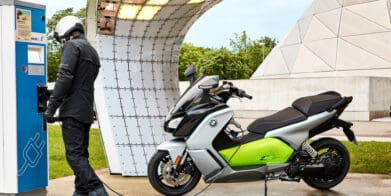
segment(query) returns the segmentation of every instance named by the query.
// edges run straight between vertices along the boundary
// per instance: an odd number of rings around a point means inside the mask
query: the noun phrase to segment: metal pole
[[[259,44],[262,48],[262,63],[264,61],[265,55],[265,43],[264,42],[260,42]]]

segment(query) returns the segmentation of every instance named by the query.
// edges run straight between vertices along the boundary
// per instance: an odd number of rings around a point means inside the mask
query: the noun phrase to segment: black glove
[[[46,110],[43,116],[44,120],[49,123],[53,123],[57,121],[57,118],[52,115],[54,114],[52,114],[47,111]]]

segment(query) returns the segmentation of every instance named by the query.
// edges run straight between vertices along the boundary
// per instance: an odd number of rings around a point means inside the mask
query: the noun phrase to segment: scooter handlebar
[[[250,99],[251,101],[253,97],[252,96],[245,93],[244,92],[243,97]]]
[[[245,92],[244,90],[238,89],[238,92],[237,93],[239,97],[243,97],[247,98],[251,100],[253,97]]]

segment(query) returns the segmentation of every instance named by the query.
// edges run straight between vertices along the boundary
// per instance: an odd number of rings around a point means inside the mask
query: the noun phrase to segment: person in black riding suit
[[[57,41],[64,45],[61,57],[61,63],[54,88],[49,100],[48,107],[44,114],[44,118],[50,123],[54,122],[54,116],[55,112],[59,107],[59,118],[62,122],[62,127],[63,139],[66,151],[66,158],[75,175],[75,191],[73,195],[105,196],[108,195],[102,183],[92,168],[88,160],[89,156],[88,148],[89,144],[89,132],[93,119],[94,82],[98,74],[100,66],[99,58],[96,51],[85,38],[84,33],[84,28],[80,19],[74,16],[66,16],[59,21],[55,29],[54,35]]]

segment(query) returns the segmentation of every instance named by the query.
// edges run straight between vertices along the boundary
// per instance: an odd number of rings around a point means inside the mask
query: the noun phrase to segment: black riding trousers
[[[91,123],[83,123],[72,118],[64,118],[62,121],[62,128],[63,138],[65,146],[66,152],[66,158],[74,173],[75,177],[75,188],[78,193],[83,194],[87,194],[92,191],[103,185],[90,165],[88,160],[89,156],[88,148],[89,144],[89,132]]]

